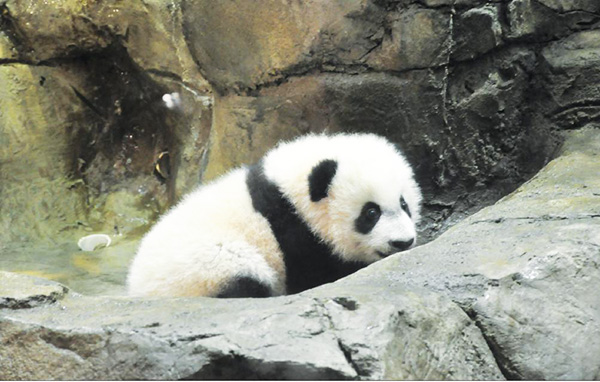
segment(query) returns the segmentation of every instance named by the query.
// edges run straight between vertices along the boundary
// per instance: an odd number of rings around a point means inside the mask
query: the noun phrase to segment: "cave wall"
[[[0,68],[2,87],[0,126],[0,164],[2,209],[0,243],[70,241],[92,231],[137,238],[161,213],[199,183],[213,179],[236,165],[255,161],[276,142],[308,132],[370,131],[385,135],[398,144],[413,163],[425,195],[421,242],[427,242],[457,221],[515,189],[551,158],[560,141],[559,130],[575,129],[600,118],[600,96],[597,89],[600,4],[595,1],[527,0],[438,0],[268,1],[257,3],[240,1],[47,2],[6,0],[0,2]],[[179,93],[182,105],[168,109],[162,99],[164,94]]]

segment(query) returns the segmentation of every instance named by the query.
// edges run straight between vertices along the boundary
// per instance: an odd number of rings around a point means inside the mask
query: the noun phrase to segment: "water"
[[[128,267],[135,254],[139,241],[117,237],[111,237],[112,243],[109,247],[101,248],[91,252],[84,252],[79,249],[76,241],[59,243],[55,245],[33,245],[25,243],[10,243],[3,249],[0,261],[0,269],[12,272],[50,279],[62,283],[76,292],[88,295],[126,295],[125,283]]]

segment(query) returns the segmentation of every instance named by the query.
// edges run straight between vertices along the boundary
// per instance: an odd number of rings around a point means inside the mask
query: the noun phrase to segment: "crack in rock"
[[[29,296],[25,299],[14,298],[8,297],[0,297],[0,309],[13,309],[11,310],[27,309],[54,303],[60,300],[64,297],[67,292],[66,288],[61,292],[54,292],[47,295],[35,295]]]
[[[473,225],[484,223],[491,223],[498,224],[511,221],[553,221],[576,220],[580,220],[593,219],[600,218],[600,214],[581,214],[574,216],[550,215],[543,215],[535,217],[501,217],[492,219],[488,219],[478,220],[471,223]]]
[[[504,355],[499,347],[494,340],[494,339],[489,336],[479,319],[477,313],[471,309],[465,309],[461,304],[457,304],[467,315],[478,329],[484,339],[491,354],[496,362],[501,373],[506,380],[523,379],[518,374],[514,372],[514,367],[510,366],[509,358]]]
[[[322,312],[322,316],[326,318],[329,324],[329,328],[334,336],[337,342],[338,347],[346,360],[349,366],[353,369],[357,376],[367,376],[371,373],[366,372],[356,364],[352,357],[352,350],[350,346],[345,345],[342,339],[338,335],[339,331],[336,327],[329,310],[326,306],[325,302],[317,298],[313,298],[316,308]],[[338,302],[334,300],[333,301],[341,305],[338,301],[345,299],[341,298],[337,298]]]

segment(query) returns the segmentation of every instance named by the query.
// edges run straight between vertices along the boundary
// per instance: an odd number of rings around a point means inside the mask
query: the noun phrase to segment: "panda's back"
[[[250,253],[257,253],[278,276],[284,275],[285,270],[282,256],[267,220],[259,213],[254,210],[246,184],[247,169],[241,168],[233,171],[211,183],[200,187],[188,195],[159,220],[143,239],[132,265],[128,280],[130,294],[139,295],[215,295],[228,273],[222,271],[220,264],[226,264],[225,257],[229,258],[228,262],[242,261]],[[275,289],[281,289],[284,282],[283,278],[277,281]],[[253,269],[260,274],[261,270]]]

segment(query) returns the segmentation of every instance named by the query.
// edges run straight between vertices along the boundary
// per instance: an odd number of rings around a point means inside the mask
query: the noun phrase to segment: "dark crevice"
[[[466,308],[460,304],[455,304],[462,309],[475,325],[477,327],[485,341],[489,350],[497,364],[499,370],[506,380],[519,380],[524,378],[517,372],[511,360],[504,354],[492,336],[489,336],[475,311],[471,308]]]
[[[157,76],[166,78],[174,80],[178,82],[183,82],[182,77],[172,72],[157,69],[151,68],[145,70],[147,73],[157,75]]]
[[[576,9],[569,11],[562,11],[562,12],[549,6],[538,0],[532,0],[532,2],[556,14],[561,15],[582,14],[586,14],[598,17],[600,18],[600,13],[596,13],[581,9]]]
[[[253,358],[231,351],[228,353],[208,353],[209,360],[197,371],[179,380],[196,380],[200,379],[221,380],[230,380],[234,379],[239,380],[253,380],[258,379],[262,380],[273,379],[277,380],[288,379],[294,379],[337,380],[348,379],[348,376],[337,370],[326,367],[322,368],[291,361],[265,361]]]
[[[77,138],[74,144],[73,157],[69,159],[74,177],[83,179],[92,193],[104,193],[116,187],[123,187],[123,183],[139,174],[149,175],[155,167],[155,163],[160,153],[168,152],[173,159],[177,156],[177,143],[173,131],[172,115],[162,101],[162,96],[168,92],[167,88],[157,83],[140,67],[133,61],[128,52],[119,42],[100,52],[93,52],[72,58],[59,59],[61,70],[86,73],[78,84],[69,84],[75,95],[88,112],[91,123],[72,132]],[[172,204],[175,194],[173,176],[166,180],[167,195]],[[173,174],[173,169],[167,168],[164,173]]]
[[[88,107],[97,115],[102,119],[106,121],[107,118],[105,116],[92,102],[73,86],[71,86],[72,89],[77,97]]]
[[[17,65],[38,66],[54,67],[57,65],[51,60],[39,61],[17,58],[7,58],[3,59],[0,59],[0,65]]]
[[[177,338],[176,342],[192,342],[205,339],[222,336],[225,334],[219,333],[205,333],[201,334],[195,335],[185,337]]]
[[[558,114],[566,112],[572,109],[583,107],[590,107],[594,106],[596,107],[600,107],[600,99],[591,99],[579,99],[570,103],[566,105],[560,106],[550,114],[546,115],[549,117]]]
[[[471,223],[471,225],[479,224],[484,223],[493,223],[497,224],[502,223],[506,221],[553,221],[576,220],[582,220],[589,219],[600,218],[600,214],[583,214],[576,216],[571,216],[549,215],[544,215],[537,217],[514,217],[508,218],[500,217],[502,218],[479,220]]]
[[[376,41],[375,42],[374,46],[366,51],[364,54],[359,57],[358,61],[363,61],[373,52],[379,48],[381,48],[383,42],[383,38],[381,38]]]
[[[236,91],[228,87],[221,95],[225,95],[232,92],[238,95],[249,96],[259,96],[262,90],[278,86],[288,82],[295,78],[301,78],[306,76],[347,75],[386,74],[394,76],[401,76],[408,73],[444,69],[448,64],[442,64],[423,67],[414,67],[397,70],[383,70],[375,69],[366,64],[335,64],[322,63],[313,65],[300,65],[302,69],[290,69],[277,73],[280,77],[275,80],[258,83],[244,89]],[[330,66],[330,68],[324,68]]]
[[[208,89],[201,89],[197,87],[193,84],[187,81],[184,81],[182,77],[175,73],[168,71],[161,70],[152,68],[143,70],[148,74],[167,79],[173,81],[188,90],[195,95],[210,95],[211,91]]]
[[[69,291],[66,287],[62,287],[62,291],[58,291],[45,295],[35,295],[29,296],[24,299],[13,298],[7,297],[0,297],[0,309],[9,309],[13,310],[28,309],[33,308],[44,305],[52,304],[63,299]]]
[[[0,3],[0,31],[4,33],[8,38],[10,42],[18,53],[21,54],[23,51],[20,34],[17,29],[13,22],[9,9],[5,2]]]
[[[345,345],[344,344],[341,339],[338,338],[337,341],[338,346],[341,351],[346,359],[347,363],[352,367],[358,376],[368,376],[368,374],[369,373],[365,374],[352,358],[352,349]]]
[[[314,298],[313,300],[322,315],[327,321],[330,327],[326,329],[332,331],[337,343],[338,347],[344,356],[348,364],[355,372],[357,376],[368,376],[369,373],[362,370],[356,363],[352,358],[352,351],[348,346],[344,345],[342,340],[338,337],[336,333],[336,329],[332,318],[327,307],[324,302],[318,299]]]

